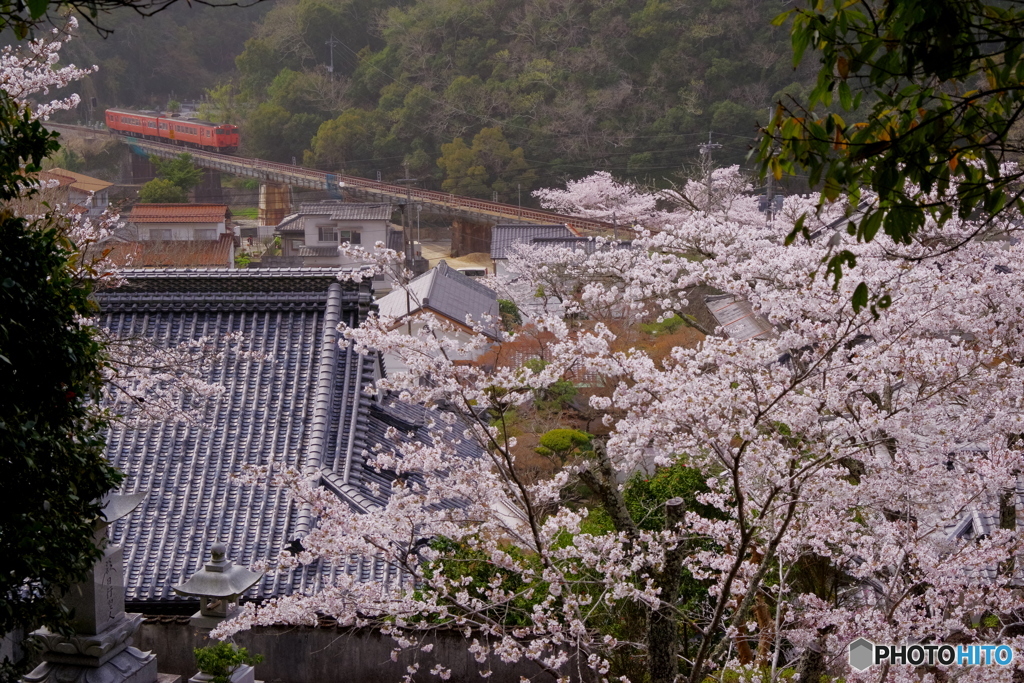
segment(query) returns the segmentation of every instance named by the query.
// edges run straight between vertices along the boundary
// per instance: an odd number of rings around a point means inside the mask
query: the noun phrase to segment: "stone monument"
[[[105,498],[101,519],[95,530],[96,544],[103,549],[101,556],[82,582],[72,586],[64,598],[65,604],[72,610],[74,635],[64,636],[44,628],[35,631],[29,636],[42,642],[45,649],[42,655],[43,662],[22,679],[26,683],[154,683],[158,680],[156,656],[130,646],[131,638],[141,625],[144,615],[125,613],[122,547],[107,544],[106,531],[109,524],[130,513],[144,498],[145,494],[122,495],[110,494]]]

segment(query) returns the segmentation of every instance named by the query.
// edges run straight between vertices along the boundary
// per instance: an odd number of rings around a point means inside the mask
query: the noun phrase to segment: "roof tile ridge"
[[[303,475],[308,479],[315,479],[318,483],[322,477],[321,469],[327,436],[328,419],[330,414],[331,396],[336,375],[338,347],[337,340],[337,326],[340,321],[342,297],[342,285],[336,282],[331,284],[328,290],[328,299],[324,316],[324,327],[318,371],[318,377],[309,445],[302,469]],[[296,526],[292,534],[292,538],[301,538],[309,532],[311,523],[310,503],[303,501]]]

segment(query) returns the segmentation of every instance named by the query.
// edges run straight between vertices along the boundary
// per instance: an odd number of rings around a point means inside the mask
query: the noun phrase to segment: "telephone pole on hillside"
[[[333,50],[335,46],[340,44],[342,42],[334,37],[332,32],[330,39],[324,43],[329,46],[330,52],[330,60],[328,68],[329,73],[333,74],[334,70],[333,57]]]
[[[719,143],[712,143],[712,137],[713,133],[709,130],[708,142],[699,144],[698,148],[703,159],[706,173],[706,179],[708,199],[710,200],[712,181],[712,154],[715,149],[719,149],[723,146]]]

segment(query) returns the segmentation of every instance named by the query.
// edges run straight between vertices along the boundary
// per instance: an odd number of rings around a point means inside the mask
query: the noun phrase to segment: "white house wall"
[[[225,222],[217,223],[145,223],[137,225],[139,239],[146,240],[156,239],[152,236],[152,230],[171,230],[170,239],[176,241],[195,240],[195,230],[216,229],[216,239],[226,232]]]

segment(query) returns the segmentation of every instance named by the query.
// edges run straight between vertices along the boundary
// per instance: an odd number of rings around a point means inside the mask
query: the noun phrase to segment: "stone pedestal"
[[[65,664],[45,661],[22,679],[26,683],[157,683],[158,677],[156,656],[151,653],[141,651],[133,647],[126,646],[106,661],[103,665],[95,667],[72,664]]]

